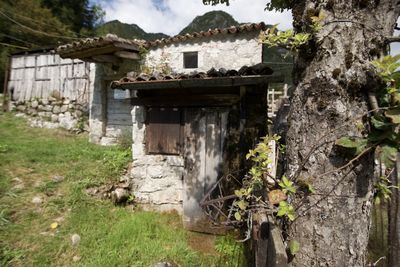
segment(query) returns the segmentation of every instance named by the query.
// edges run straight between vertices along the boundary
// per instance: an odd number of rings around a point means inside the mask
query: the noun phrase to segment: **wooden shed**
[[[195,75],[197,78],[176,79],[143,81],[127,78],[112,83],[116,97],[130,98],[133,109],[133,165],[131,176],[135,195],[142,204],[148,205],[151,209],[166,210],[173,208],[182,213],[185,226],[189,229],[204,232],[215,232],[200,207],[200,202],[204,196],[223,175],[240,172],[243,167],[241,159],[259,138],[266,133],[267,110],[267,95],[268,83],[282,81],[282,77],[275,75],[249,75],[225,77],[211,77]]]

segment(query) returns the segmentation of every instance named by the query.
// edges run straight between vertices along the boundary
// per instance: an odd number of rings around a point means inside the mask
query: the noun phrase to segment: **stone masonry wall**
[[[132,153],[133,159],[132,168],[130,172],[131,183],[133,186],[133,192],[138,202],[147,210],[166,211],[175,210],[181,214],[183,209],[182,204],[184,162],[182,156],[160,155],[147,155],[145,151],[145,107],[134,106],[132,110],[133,132],[133,138]]]
[[[146,66],[157,69],[157,66],[165,64],[169,66],[174,72],[181,72],[186,73],[194,71],[207,71],[213,67],[217,69],[221,68],[232,69],[238,69],[245,65],[253,65],[262,62],[262,46],[258,41],[259,32],[248,32],[231,35],[223,34],[206,38],[200,38],[154,48],[150,49],[146,57]],[[183,68],[183,52],[195,52],[198,51],[198,68],[194,69],[187,69]]]
[[[50,97],[46,99],[37,99],[26,101],[21,101],[11,102],[10,106],[10,110],[25,114],[29,119],[31,126],[49,128],[63,128],[68,130],[83,131],[88,131],[88,104],[77,103],[77,101],[63,98],[61,99],[53,97]]]

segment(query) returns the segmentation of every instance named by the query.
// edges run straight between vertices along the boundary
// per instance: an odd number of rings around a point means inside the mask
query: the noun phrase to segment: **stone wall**
[[[184,162],[182,156],[160,155],[147,155],[145,149],[145,107],[134,106],[131,113],[133,122],[133,139],[132,152],[133,160],[132,167],[129,174],[133,188],[133,194],[135,195],[137,202],[141,204],[144,208],[149,210],[164,211],[176,210],[178,213],[182,213],[182,205]]]
[[[221,68],[232,69],[238,69],[245,65],[253,65],[262,62],[262,46],[258,41],[259,32],[245,32],[231,35],[223,34],[209,37],[199,38],[154,48],[150,48],[149,52],[146,57],[146,65],[151,68],[156,68],[163,65],[168,65],[174,72],[178,72],[207,71],[213,67],[217,69]],[[198,51],[198,68],[194,69],[187,69],[183,68],[183,52],[195,52]]]
[[[46,99],[37,99],[26,101],[23,100],[10,103],[10,109],[17,112],[25,114],[29,119],[31,125],[36,127],[53,128],[63,128],[69,130],[74,130],[79,132],[88,130],[88,105],[86,104],[78,103],[77,101],[63,98],[61,99],[53,97],[50,97]]]
[[[109,86],[112,81],[125,77],[128,72],[133,71],[137,71],[139,67],[139,61],[126,60],[120,64],[118,70],[114,70],[110,65],[104,64],[96,64],[95,71],[90,73],[95,73],[93,78],[94,80],[93,93],[90,98],[90,112],[89,125],[90,127],[89,138],[91,142],[103,145],[114,145],[118,143],[120,138],[132,134],[132,122],[131,111],[132,107],[130,99],[125,99],[119,100],[114,98],[113,90]]]

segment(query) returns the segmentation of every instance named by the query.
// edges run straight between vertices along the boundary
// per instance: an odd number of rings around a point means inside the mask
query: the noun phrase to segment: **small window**
[[[153,107],[148,109],[147,115],[146,134],[146,145],[148,154],[161,154],[178,155],[180,154],[183,141],[182,140],[182,133],[183,127],[181,124],[181,110],[177,108],[159,108]]]
[[[184,54],[183,52],[184,68],[198,68],[198,52],[185,52]]]

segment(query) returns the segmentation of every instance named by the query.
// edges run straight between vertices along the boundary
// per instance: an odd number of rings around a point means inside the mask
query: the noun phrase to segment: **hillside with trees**
[[[191,23],[182,30],[179,34],[184,34],[194,32],[206,31],[210,29],[221,28],[225,28],[231,26],[236,26],[241,24],[235,20],[231,15],[223,11],[210,11],[201,16],[197,16]]]
[[[96,31],[97,35],[105,35],[109,33],[115,34],[123,38],[131,39],[154,40],[164,38],[169,36],[163,33],[148,33],[146,32],[136,24],[131,24],[123,23],[117,20],[113,20],[105,23],[99,26]]]
[[[97,24],[101,22],[104,13],[99,6],[89,4],[89,0],[69,1],[47,0],[42,2],[31,0],[17,0],[13,1],[7,0],[0,0],[0,13],[0,84],[4,84],[4,74],[8,54],[13,51],[47,47],[53,47],[57,45],[75,40],[82,37],[87,37],[94,36]]]

